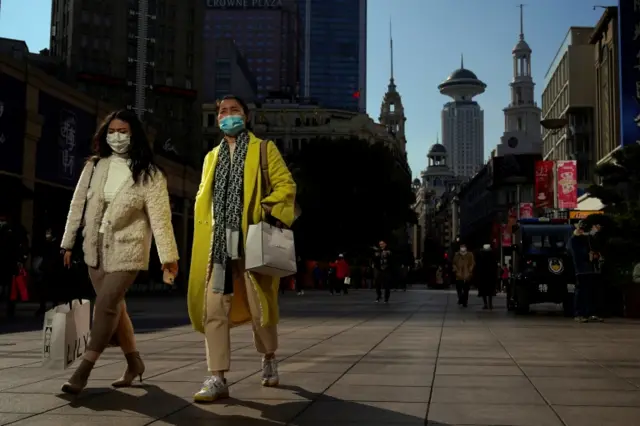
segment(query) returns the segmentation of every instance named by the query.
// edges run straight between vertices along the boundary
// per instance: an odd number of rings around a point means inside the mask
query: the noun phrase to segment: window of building
[[[186,79],[185,77],[185,88],[188,89],[192,89],[192,83],[191,79],[187,77]]]
[[[165,84],[168,86],[173,86],[173,75],[171,75],[167,74],[165,81]]]

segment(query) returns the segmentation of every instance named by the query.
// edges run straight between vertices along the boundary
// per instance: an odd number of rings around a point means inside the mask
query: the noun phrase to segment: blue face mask
[[[236,135],[245,129],[245,125],[243,117],[238,115],[230,115],[223,118],[219,121],[219,126],[222,131],[227,135],[232,136]]]

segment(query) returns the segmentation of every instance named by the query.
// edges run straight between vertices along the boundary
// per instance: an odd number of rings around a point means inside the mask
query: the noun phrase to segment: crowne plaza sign
[[[283,8],[282,0],[206,0],[206,7],[210,9],[272,9]]]

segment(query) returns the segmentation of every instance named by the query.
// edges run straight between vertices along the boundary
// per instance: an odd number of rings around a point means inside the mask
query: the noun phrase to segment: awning
[[[579,199],[578,205],[576,210],[583,211],[598,211],[603,210],[605,206],[600,199],[588,196],[584,196]]]

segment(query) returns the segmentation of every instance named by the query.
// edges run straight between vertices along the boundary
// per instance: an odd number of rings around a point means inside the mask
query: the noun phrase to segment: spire
[[[520,40],[524,40],[524,35],[523,16],[523,10],[524,4],[521,4],[517,6],[520,8]]]
[[[391,19],[390,18],[389,25],[389,29],[390,51],[390,76],[389,91],[395,91],[394,74],[394,65],[393,48],[392,25]]]
[[[463,53],[461,53],[461,64],[460,68],[463,69],[464,69],[464,64]]]
[[[439,133],[437,133],[436,142],[436,144],[439,144]]]

